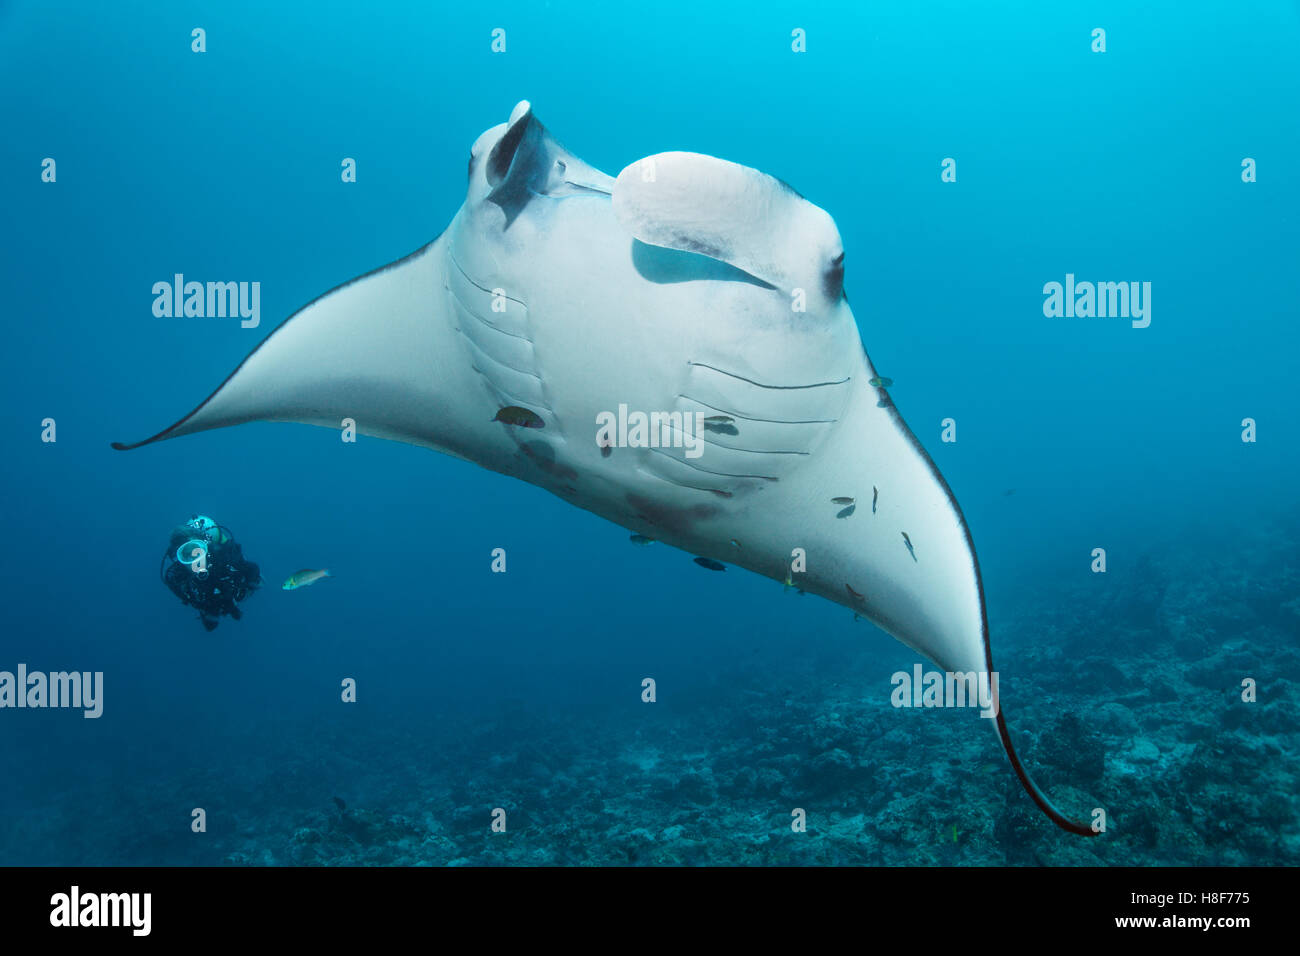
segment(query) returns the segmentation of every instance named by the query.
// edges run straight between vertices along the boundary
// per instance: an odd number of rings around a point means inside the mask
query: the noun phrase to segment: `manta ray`
[[[969,529],[951,489],[900,415],[864,347],[844,289],[844,248],[832,216],[771,175],[708,155],[668,151],[637,160],[612,179],[557,143],[524,100],[471,146],[466,200],[442,235],[407,256],[336,287],[284,320],[197,408],[162,432],[121,449],[251,421],[304,422],[424,446],[526,481],[634,532],[700,556],[708,569],[726,562],[819,595],[867,619],[949,672],[994,674],[980,569]],[[1092,836],[1095,830],[1060,813],[1025,772],[999,706],[993,724],[1020,783],[1040,809],[1066,831]],[[660,442],[598,441],[597,424],[623,407],[658,416]],[[703,421],[694,450],[672,433]]]

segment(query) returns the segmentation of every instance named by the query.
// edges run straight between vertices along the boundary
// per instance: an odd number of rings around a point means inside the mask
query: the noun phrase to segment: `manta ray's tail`
[[[1021,784],[1040,809],[1055,823],[1064,830],[1083,836],[1097,836],[1099,831],[1086,824],[1073,821],[1061,813],[1041,791],[1024,768],[1012,743],[1001,708],[999,708],[996,717],[996,727],[1004,749]]]
[[[1000,702],[996,709],[996,729],[1005,752],[1023,788],[1043,813],[1062,829],[1083,836],[1097,836],[1099,832],[1089,825],[1072,820],[1058,810],[1032,779],[1022,764],[1012,742]],[[989,674],[995,674],[993,663],[986,608],[981,581],[979,589],[981,610],[983,650],[985,665]]]

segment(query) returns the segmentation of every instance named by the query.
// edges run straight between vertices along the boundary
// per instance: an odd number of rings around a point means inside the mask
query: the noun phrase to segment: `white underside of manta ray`
[[[880,387],[843,290],[843,248],[833,219],[777,179],[749,168],[694,153],[663,153],[631,164],[614,180],[562,149],[522,102],[505,123],[483,133],[472,148],[467,199],[443,235],[411,255],[329,291],[285,321],[192,413],[154,437],[120,449],[249,421],[285,421],[339,428],[348,417],[363,434],[430,447],[534,484],[628,529],[690,552],[786,581],[796,547],[807,554],[797,585],[853,610],[950,672],[994,673],[979,566],[964,518],[946,483]],[[645,412],[700,413],[713,419],[697,457],[681,447],[601,447],[596,417],[622,406]],[[1023,770],[998,707],[995,728],[1022,784],[1039,807],[1061,827],[1088,836],[1095,831],[1058,812]],[[510,405],[529,410],[543,427],[523,427],[492,420]],[[832,498],[855,498],[849,519]]]

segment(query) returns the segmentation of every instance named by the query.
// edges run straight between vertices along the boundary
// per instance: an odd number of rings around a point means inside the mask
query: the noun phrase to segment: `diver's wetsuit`
[[[210,632],[217,627],[219,615],[228,615],[238,620],[242,615],[237,603],[243,600],[261,584],[260,570],[257,564],[244,559],[241,547],[231,536],[223,543],[210,545],[206,558],[206,572],[196,572],[191,565],[175,561],[173,549],[164,557],[163,582],[184,604],[198,609],[204,628]]]

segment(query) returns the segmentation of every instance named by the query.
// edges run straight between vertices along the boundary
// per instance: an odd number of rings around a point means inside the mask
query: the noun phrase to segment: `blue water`
[[[1218,4],[1007,4],[975,14],[968,4],[680,4],[308,5],[275,11],[256,3],[85,5],[72,12],[23,1],[0,5],[2,253],[0,669],[103,671],[105,713],[0,709],[0,864],[451,863],[1300,863],[1296,765],[1300,515],[1295,506],[1300,190],[1290,165],[1300,153],[1300,17],[1294,4],[1268,1],[1228,15]],[[962,503],[981,560],[1005,709],[1035,775],[1075,815],[1106,806],[1114,825],[1097,841],[1064,835],[1033,809],[984,723],[969,714],[891,710],[889,675],[920,658],[841,608],[741,571],[712,576],[672,549],[630,547],[625,531],[530,486],[415,447],[288,424],[247,424],[120,454],[108,442],[144,438],[196,406],[280,320],[325,290],[429,242],[461,205],[469,145],[524,98],[570,151],[611,174],[647,154],[680,148],[731,159],[780,177],[834,216],[847,252],[845,285],[872,360],[897,383],[893,398]],[[200,510],[230,527],[271,584],[209,636],[157,579],[169,529]],[[260,281],[262,323],[154,317],[151,286],[174,275]],[[1152,323],[1044,317],[1042,287],[1066,277],[1152,283]],[[1053,761],[1053,739],[1073,733],[1078,750],[1105,752],[1101,771]],[[330,567],[336,578],[294,593],[274,586],[299,566]],[[1242,677],[1259,682],[1257,703],[1238,702]],[[358,182],[339,182],[343,156],[358,159]],[[791,833],[791,808],[808,809],[808,833]],[[507,808],[508,832],[489,833],[492,808]],[[495,547],[508,549],[508,573],[489,573]],[[642,677],[658,680],[658,702],[641,703]],[[940,181],[943,158],[957,159],[957,183]],[[1106,28],[1107,52],[1090,51],[1092,28]],[[1096,547],[1108,552],[1106,575],[1089,571]],[[958,442],[939,441],[946,417],[958,421]],[[193,27],[206,29],[207,53],[191,52]],[[506,29],[506,53],[490,51],[492,28]],[[339,700],[346,677],[358,681],[357,703]],[[1242,158],[1257,161],[1258,182],[1242,182]],[[57,182],[40,181],[44,157],[56,159]],[[792,29],[806,30],[807,52],[791,52]],[[206,810],[207,832],[191,832],[192,809]],[[44,418],[57,421],[57,442],[40,441]],[[1242,419],[1257,421],[1258,441],[1242,442]]]

